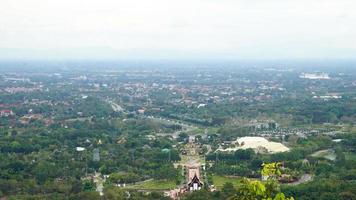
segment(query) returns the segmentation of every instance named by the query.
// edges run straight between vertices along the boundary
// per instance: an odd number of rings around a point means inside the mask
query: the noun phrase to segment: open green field
[[[238,187],[238,186],[241,182],[241,178],[239,177],[229,177],[216,175],[212,175],[214,176],[212,177],[214,186],[218,189],[221,189],[225,183],[229,182],[233,184],[235,188]]]
[[[127,186],[128,189],[134,189],[151,190],[167,190],[176,188],[177,186],[175,182],[175,181],[156,180],[151,180],[149,181],[143,182],[138,184]]]
[[[356,155],[351,152],[347,152],[349,153],[345,153],[345,156],[346,160],[356,160]]]

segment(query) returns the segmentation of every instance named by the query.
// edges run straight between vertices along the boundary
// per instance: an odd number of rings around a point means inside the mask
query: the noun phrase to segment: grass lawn
[[[235,188],[240,184],[241,180],[241,178],[237,177],[230,177],[215,175],[213,175],[212,179],[214,184],[217,189],[221,189],[224,184],[228,182],[232,183],[233,184]]]
[[[175,181],[157,180],[151,180],[149,181],[133,185],[127,186],[127,188],[132,189],[137,189],[154,190],[164,190],[173,189],[177,186],[175,182]]]
[[[347,152],[346,154],[345,152],[345,156],[346,160],[356,160],[356,155],[351,152]]]

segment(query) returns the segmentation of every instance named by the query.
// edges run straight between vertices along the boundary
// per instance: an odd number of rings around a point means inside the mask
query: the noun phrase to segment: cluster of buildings
[[[28,93],[36,91],[41,91],[41,87],[37,87],[38,86],[34,87],[8,87],[2,90],[5,92],[13,94],[16,93]]]
[[[303,79],[319,80],[326,80],[330,79],[329,75],[326,73],[302,73],[299,77]]]
[[[8,109],[3,109],[5,110],[0,110],[0,117],[8,117],[14,115],[14,112],[13,111]]]

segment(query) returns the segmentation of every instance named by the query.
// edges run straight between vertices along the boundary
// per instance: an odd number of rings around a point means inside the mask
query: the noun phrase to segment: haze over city
[[[82,0],[73,1],[69,0],[54,1],[42,0],[1,0],[0,5],[0,59],[139,59],[275,59],[355,59],[356,51],[356,2],[352,0],[300,0],[296,1],[288,0],[271,0],[267,1],[249,0],[185,0],[177,1],[155,0],[151,1],[139,0]]]

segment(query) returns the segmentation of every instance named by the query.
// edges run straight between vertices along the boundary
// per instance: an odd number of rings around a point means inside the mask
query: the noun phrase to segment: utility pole
[[[131,157],[133,163],[135,159],[135,157],[134,152],[135,154],[135,149],[131,149],[130,151],[131,153]]]
[[[170,148],[168,153],[169,159],[169,163],[171,160],[171,150]]]
[[[87,177],[87,171],[88,165],[87,160],[87,156],[85,156],[85,161],[86,165],[85,166],[85,171]]]

